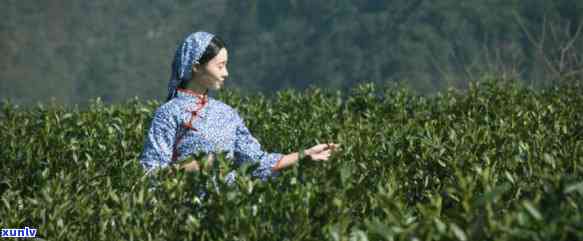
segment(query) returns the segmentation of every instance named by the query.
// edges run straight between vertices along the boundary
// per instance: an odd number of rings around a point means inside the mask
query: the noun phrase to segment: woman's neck
[[[189,90],[196,94],[201,95],[206,95],[208,92],[208,88],[205,87],[197,83],[199,82],[193,79],[192,81],[188,81],[191,83],[188,83],[185,87],[185,89]]]

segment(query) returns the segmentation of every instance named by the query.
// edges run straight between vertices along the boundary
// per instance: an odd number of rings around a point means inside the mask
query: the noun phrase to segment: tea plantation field
[[[37,237],[43,240],[466,240],[583,240],[583,88],[580,84],[534,91],[516,83],[475,82],[467,91],[452,90],[432,96],[421,96],[401,88],[383,88],[370,84],[362,84],[343,94],[315,89],[279,92],[273,99],[260,96],[244,97],[232,92],[222,92],[216,97],[238,109],[253,134],[267,151],[288,153],[322,142],[339,142],[343,147],[325,163],[305,162],[264,183],[249,176],[253,166],[234,166],[223,156],[219,156],[220,164],[207,171],[194,173],[175,172],[165,169],[152,176],[145,176],[138,159],[149,123],[159,102],[134,99],[123,104],[107,105],[95,99],[86,110],[49,104],[24,108],[5,102],[0,115],[0,228],[38,228]],[[227,185],[222,174],[225,170],[235,170],[240,173],[235,185]]]

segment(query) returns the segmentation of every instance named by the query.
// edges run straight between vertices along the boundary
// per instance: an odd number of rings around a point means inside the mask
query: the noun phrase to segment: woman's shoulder
[[[184,114],[189,112],[187,110],[191,109],[192,105],[191,101],[185,99],[175,98],[158,107],[155,112],[155,116],[161,117],[165,119],[173,119],[178,118]],[[235,120],[240,118],[237,110],[231,106],[219,100],[209,97],[208,106],[210,110],[213,115],[217,114],[229,119],[232,118]]]
[[[175,98],[171,100],[164,103],[157,108],[154,113],[154,116],[157,117],[170,120],[171,119],[175,119],[181,112],[181,110],[185,104],[185,103],[177,98]]]
[[[209,98],[209,104],[215,109],[225,114],[234,115],[238,115],[237,110],[229,105],[221,101],[214,98]]]
[[[166,102],[159,106],[156,110],[156,112],[163,112],[161,113],[173,112],[179,109],[182,104],[181,101],[178,100],[178,98],[175,98],[171,100]]]

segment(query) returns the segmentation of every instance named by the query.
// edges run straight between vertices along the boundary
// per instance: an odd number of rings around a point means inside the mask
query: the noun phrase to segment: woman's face
[[[200,80],[200,84],[207,88],[212,90],[216,90],[220,89],[223,85],[225,80],[228,76],[227,64],[228,58],[228,54],[226,48],[222,48],[214,58],[212,59],[197,72],[198,78]]]

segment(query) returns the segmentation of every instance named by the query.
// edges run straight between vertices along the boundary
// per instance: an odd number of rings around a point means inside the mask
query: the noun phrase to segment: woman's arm
[[[327,144],[320,144],[313,147],[309,149],[304,151],[304,155],[311,160],[316,161],[324,161],[328,159],[332,151],[339,147],[339,144],[329,143]],[[295,152],[283,156],[272,169],[272,171],[276,172],[292,166],[298,162],[300,158],[300,152]],[[200,166],[196,160],[193,160],[189,162],[179,166],[186,171],[191,172],[200,170]],[[210,155],[207,164],[208,167],[212,167],[214,159],[214,155]]]
[[[329,143],[327,144],[320,144],[313,147],[304,151],[304,155],[310,159],[316,161],[324,161],[328,159],[332,151],[339,147],[339,144]],[[300,157],[300,152],[295,152],[283,156],[272,169],[272,171],[276,172],[289,167],[295,164],[299,161]]]
[[[257,139],[253,137],[241,118],[237,114],[236,116],[237,125],[235,147],[235,155],[241,162],[245,162],[249,161],[258,162],[259,166],[253,175],[265,179],[275,174],[279,171],[293,165],[298,162],[299,156],[298,152],[285,155],[278,153],[268,153],[263,151]],[[304,152],[305,155],[316,161],[321,160],[327,160],[330,155],[332,150],[339,146],[339,145],[332,143],[327,144],[320,144],[310,148]]]
[[[174,144],[177,126],[177,125],[172,116],[172,109],[167,106],[161,106],[155,113],[146,136],[144,147],[139,159],[141,164],[148,173],[150,173],[156,169],[167,166],[171,162],[172,152]]]

